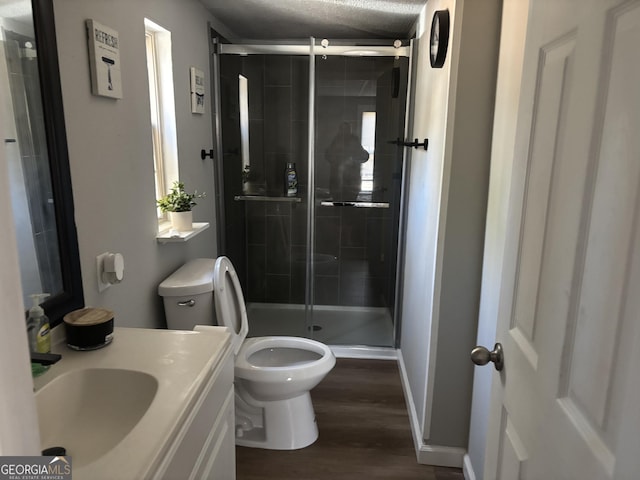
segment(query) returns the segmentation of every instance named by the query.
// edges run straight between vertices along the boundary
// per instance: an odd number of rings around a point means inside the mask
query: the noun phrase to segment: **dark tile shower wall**
[[[300,198],[306,195],[308,128],[308,57],[250,55],[246,57],[223,55],[221,60],[222,131],[223,135],[226,230],[226,254],[236,266],[248,301],[261,302],[304,303],[304,288],[300,289],[300,283],[304,284],[304,251],[306,239],[306,203],[237,201],[233,198],[242,193],[241,161],[238,96],[238,74],[248,78],[251,184],[267,195],[274,197],[282,196],[284,191],[284,170],[288,162],[295,162],[298,176]]]
[[[347,208],[321,207],[316,208],[316,253],[321,257],[315,268],[315,304],[324,305],[361,306],[376,307],[393,307],[387,288],[389,272],[388,244],[386,238],[392,229],[391,218],[388,209]],[[335,261],[325,260],[334,257]]]
[[[250,287],[247,283],[246,226],[246,218],[244,202],[233,201],[235,196],[241,194],[242,177],[241,172],[241,165],[238,75],[243,71],[242,57],[221,55],[220,60],[220,74],[221,122],[223,157],[219,170],[222,175],[224,188],[223,197],[225,217],[225,250],[219,253],[229,257],[237,271],[241,285],[246,296],[249,297]],[[256,165],[261,165],[262,149],[254,148],[254,141],[257,145],[261,130],[251,124],[251,158],[255,160]],[[262,101],[249,103],[250,113],[258,106],[262,109]],[[256,96],[250,90],[249,95],[251,101]],[[253,83],[249,82],[249,88],[253,88]]]
[[[37,261],[40,273],[43,292],[54,294],[62,290],[62,277],[59,260],[59,253],[54,204],[50,172],[43,110],[41,101],[37,57],[27,58],[19,52],[25,48],[25,41],[35,45],[35,40],[16,33],[5,30],[5,49],[9,74],[9,82],[16,125],[17,137],[20,153],[29,208],[29,212],[24,212],[30,216],[35,242]],[[41,292],[24,292],[28,294]]]
[[[306,221],[306,204],[286,202],[246,202],[247,222],[247,258],[251,267],[248,272],[248,290],[247,301],[281,303],[304,303],[305,299]]]
[[[284,192],[284,170],[287,162],[296,162],[300,185],[304,186],[306,180],[308,107],[308,58],[275,55],[271,56],[254,55],[227,60],[229,56],[224,57],[223,70],[226,62],[237,64],[233,80],[236,84],[238,73],[248,78],[249,92],[249,104],[251,175],[252,183],[261,186],[268,195],[279,196]],[[234,165],[240,169],[239,157]]]
[[[394,298],[397,225],[401,171],[401,151],[385,142],[402,135],[404,124],[404,94],[406,83],[399,88],[403,95],[392,99],[391,70],[398,61],[386,58],[351,59],[329,57],[318,64],[316,108],[316,188],[317,194],[314,265],[314,301],[318,305],[371,306],[392,307]],[[227,254],[236,265],[248,302],[304,303],[306,269],[306,197],[308,130],[308,57],[251,55],[246,57],[222,56],[223,131]],[[377,112],[375,191],[368,200],[392,203],[391,209],[341,208],[319,206],[318,200],[329,191],[329,167],[324,153],[342,120],[358,125],[362,109]],[[269,196],[281,196],[284,189],[283,174],[286,162],[295,161],[298,173],[300,203],[284,202],[234,201],[233,197],[241,193],[241,168],[238,106],[238,73],[249,79],[250,143],[252,182],[261,186]],[[367,90],[369,95],[354,95],[354,86]],[[406,58],[403,67],[406,79]]]

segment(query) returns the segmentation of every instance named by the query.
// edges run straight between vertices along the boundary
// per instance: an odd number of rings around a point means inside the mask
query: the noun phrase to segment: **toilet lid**
[[[248,332],[248,323],[243,294],[236,272],[230,260],[226,256],[221,256],[215,262],[213,278],[214,292],[214,300],[218,324],[228,327],[234,333],[233,346],[234,354],[237,354]]]

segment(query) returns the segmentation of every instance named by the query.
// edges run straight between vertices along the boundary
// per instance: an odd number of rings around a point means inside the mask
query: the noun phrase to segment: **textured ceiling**
[[[205,6],[227,29],[231,40],[264,40],[305,39],[311,36],[318,38],[339,39],[356,39],[407,38],[426,0],[200,0]]]

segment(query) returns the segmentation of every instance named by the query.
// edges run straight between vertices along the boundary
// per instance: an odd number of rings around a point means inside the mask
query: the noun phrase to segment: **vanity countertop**
[[[158,382],[157,391],[146,412],[133,428],[119,443],[90,463],[84,464],[80,459],[74,460],[73,451],[66,452],[72,459],[72,472],[75,479],[90,479],[94,480],[120,478],[142,479],[151,477],[205,386],[218,366],[230,351],[230,334],[225,327],[198,327],[199,331],[181,331],[126,328],[115,328],[113,342],[102,349],[90,351],[75,351],[66,347],[64,343],[56,343],[51,351],[62,354],[62,359],[34,381],[37,398],[40,390],[57,378],[74,371],[90,369],[116,369],[139,371],[153,376]],[[67,407],[63,405],[51,405],[50,415],[56,415],[56,410]],[[102,435],[98,430],[95,435]]]

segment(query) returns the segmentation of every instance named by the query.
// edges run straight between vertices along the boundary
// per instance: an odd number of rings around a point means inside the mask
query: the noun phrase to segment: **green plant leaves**
[[[204,192],[200,194],[196,191],[192,194],[185,192],[185,186],[183,182],[175,181],[169,193],[157,201],[158,207],[164,212],[184,212],[191,211],[193,207],[197,205],[195,198],[202,198],[206,196]]]

